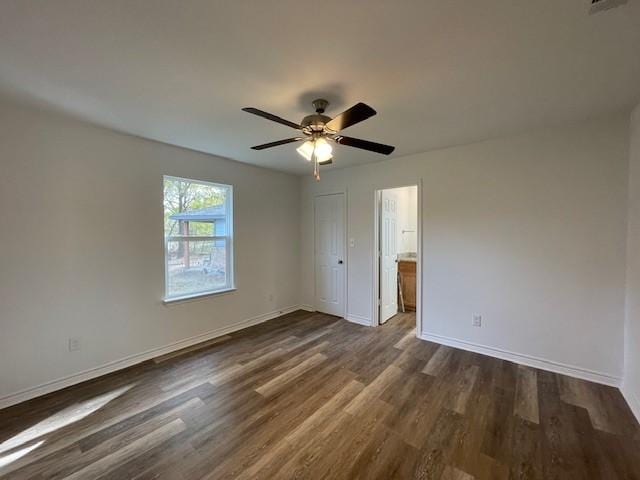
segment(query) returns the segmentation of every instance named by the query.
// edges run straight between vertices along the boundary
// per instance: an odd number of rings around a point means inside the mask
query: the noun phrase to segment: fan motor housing
[[[303,131],[316,132],[320,132],[324,131],[325,124],[332,120],[331,117],[321,114],[317,113],[315,114],[309,115],[303,118],[301,124]]]

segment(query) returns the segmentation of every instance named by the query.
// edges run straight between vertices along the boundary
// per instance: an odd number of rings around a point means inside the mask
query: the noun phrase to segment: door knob
[[[338,260],[338,264],[343,264],[343,260]]]

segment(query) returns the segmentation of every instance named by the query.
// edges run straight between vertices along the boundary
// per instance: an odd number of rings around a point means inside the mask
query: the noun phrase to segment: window
[[[165,300],[175,300],[230,290],[234,288],[233,273],[233,186],[166,176],[164,180],[164,228],[165,250]]]

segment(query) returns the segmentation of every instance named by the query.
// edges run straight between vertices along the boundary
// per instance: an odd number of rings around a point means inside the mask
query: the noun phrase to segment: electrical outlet
[[[482,317],[483,316],[475,314],[477,315],[473,315],[472,322],[472,326],[477,327],[481,327],[482,325]]]
[[[80,350],[80,340],[81,339],[73,337],[75,338],[69,338],[68,341],[68,350],[71,352]]]

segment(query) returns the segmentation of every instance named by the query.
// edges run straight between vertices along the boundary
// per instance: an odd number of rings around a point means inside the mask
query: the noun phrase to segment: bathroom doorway
[[[376,256],[376,309],[377,325],[383,325],[394,318],[405,323],[410,315],[414,320],[418,309],[419,259],[418,196],[418,185],[376,190]]]

